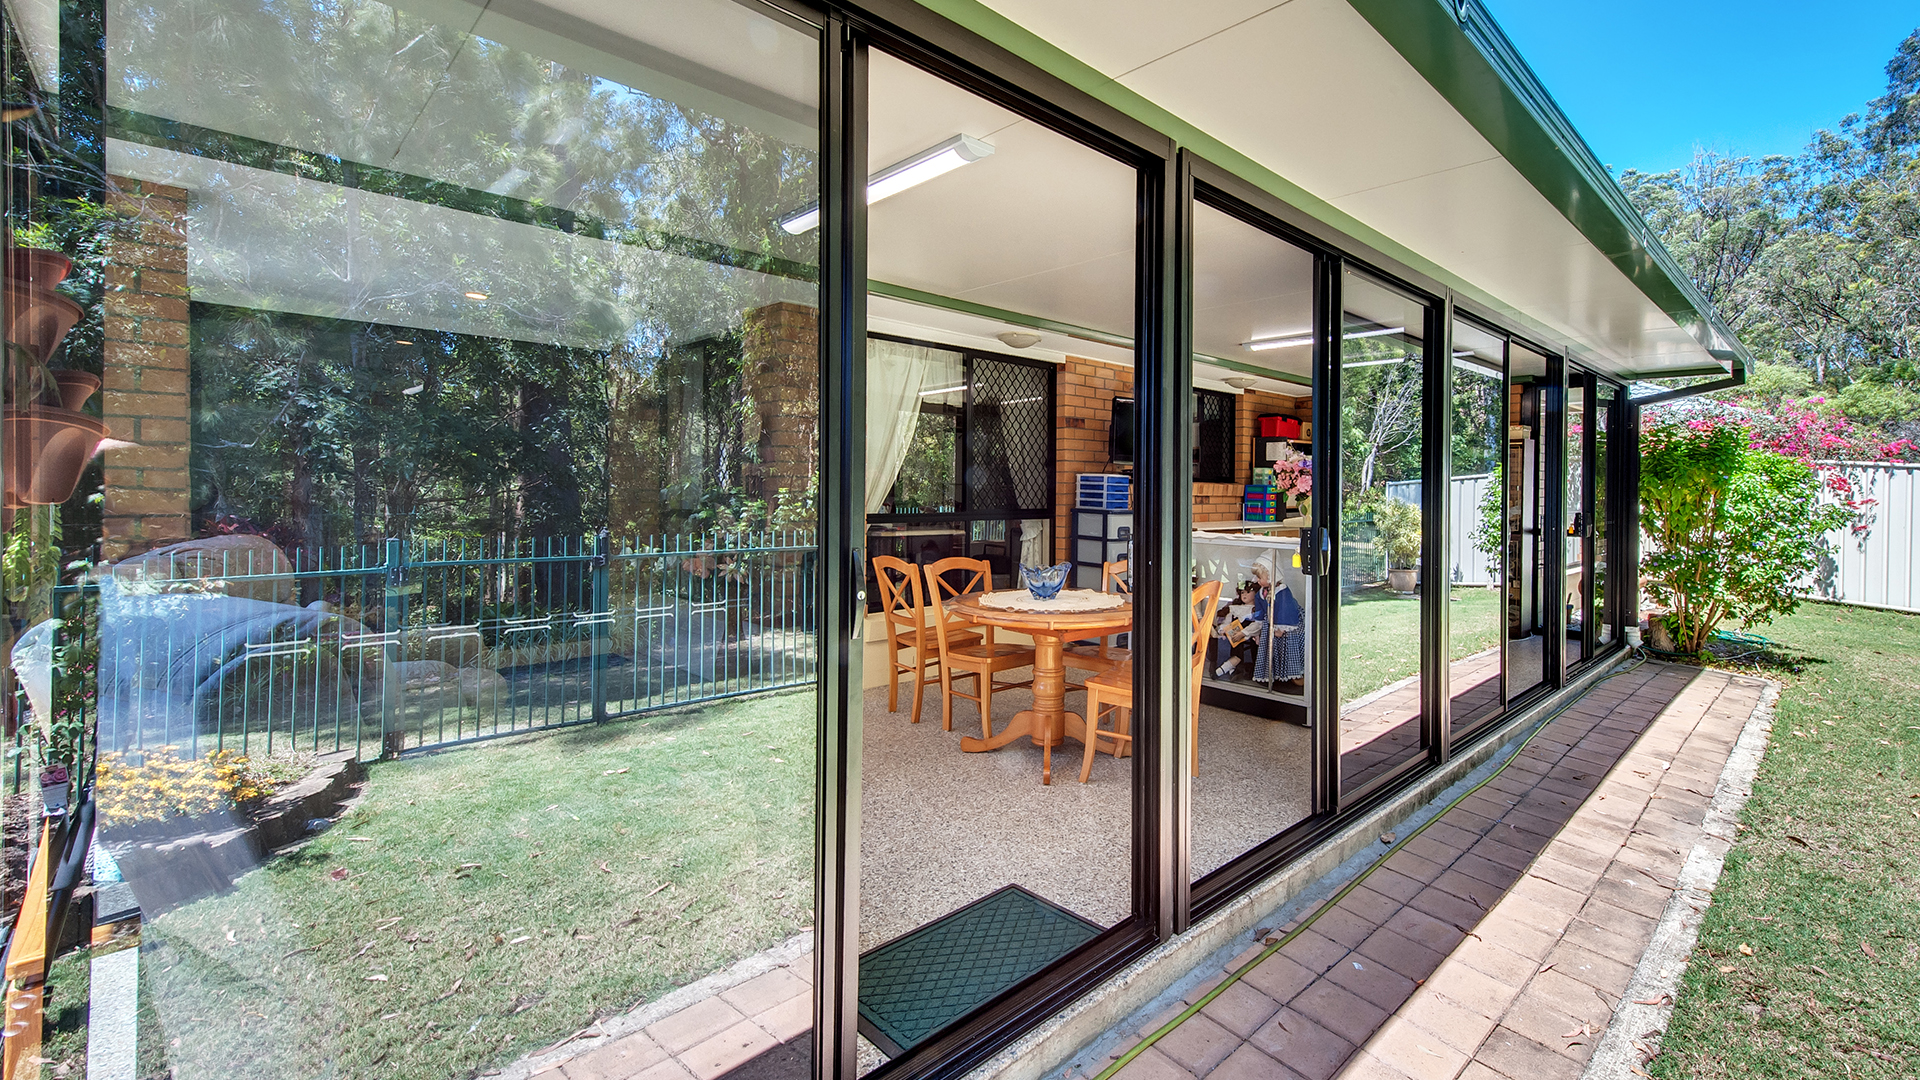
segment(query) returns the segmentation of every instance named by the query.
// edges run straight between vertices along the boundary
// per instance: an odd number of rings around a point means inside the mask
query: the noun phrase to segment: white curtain
[[[962,366],[960,353],[878,339],[868,339],[867,400],[866,512],[870,514],[883,510],[917,431],[923,390],[940,389],[960,383]]]
[[[1022,565],[1038,567],[1052,565],[1051,548],[1048,542],[1049,524],[1048,519],[1024,519],[1019,523],[1022,532],[1020,559]]]

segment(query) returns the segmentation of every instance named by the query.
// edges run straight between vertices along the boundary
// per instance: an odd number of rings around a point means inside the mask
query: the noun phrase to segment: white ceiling
[[[1548,331],[1591,361],[1616,371],[1716,363],[1700,344],[1640,292],[1411,67],[1345,0],[1182,0],[983,0],[988,6],[1439,267],[1503,314],[1515,314]]]

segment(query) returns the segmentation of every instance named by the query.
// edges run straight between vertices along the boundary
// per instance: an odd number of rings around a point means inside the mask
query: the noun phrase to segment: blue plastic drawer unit
[[[1078,473],[1077,507],[1082,509],[1124,511],[1130,509],[1130,478],[1122,474],[1100,474]]]

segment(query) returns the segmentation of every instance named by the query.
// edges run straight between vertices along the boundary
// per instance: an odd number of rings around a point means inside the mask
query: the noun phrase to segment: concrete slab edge
[[[1781,686],[1772,680],[1760,680],[1766,684],[1724,766],[1704,817],[1702,838],[1692,848],[1678,876],[1677,886],[1654,929],[1653,936],[1584,1072],[1582,1080],[1627,1080],[1648,1075],[1641,1066],[1655,1053],[1671,1018],[1678,984],[1698,940],[1700,928],[1737,832],[1737,821],[1749,797],[1768,742]]]
[[[1039,1080],[1065,1069],[1089,1075],[1105,1067],[1113,1048],[1214,974],[1253,943],[1252,931],[1298,918],[1369,865],[1385,850],[1379,839],[1384,832],[1416,828],[1494,770],[1539,727],[1598,683],[1628,668],[1628,656],[1571,682],[1568,696],[1549,699],[1517,713],[1431,775],[1350,824],[1310,854],[1280,870],[1231,903],[1190,927],[1187,933],[1163,943],[1058,1014],[1032,1030],[967,1074],[967,1080]]]
[[[789,967],[804,957],[810,965],[813,935],[810,929],[764,951],[745,958],[723,970],[676,989],[625,1013],[600,1019],[571,1038],[544,1051],[527,1056],[496,1071],[484,1072],[480,1075],[508,1080],[528,1080],[588,1051],[640,1031],[674,1013],[715,996],[775,968]],[[811,984],[811,971],[805,976]]]

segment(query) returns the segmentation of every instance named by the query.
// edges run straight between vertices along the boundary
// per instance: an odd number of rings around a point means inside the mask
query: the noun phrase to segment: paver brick
[[[1394,1018],[1364,1047],[1367,1053],[1415,1080],[1452,1080],[1468,1062],[1470,1056],[1449,1045],[1430,1032],[1414,1024]]]
[[[1413,992],[1415,987],[1413,979],[1356,952],[1346,957],[1327,974],[1326,978],[1389,1012],[1397,1010]]]
[[[1305,1080],[1323,1080],[1334,1075],[1353,1052],[1353,1044],[1315,1022],[1308,1016],[1290,1007],[1285,1009],[1257,1032],[1251,1041],[1254,1046],[1300,1075]]]
[[[1245,1044],[1238,1049],[1209,1074],[1209,1080],[1300,1080],[1300,1075],[1250,1044]]]
[[[567,1080],[624,1080],[669,1057],[667,1051],[643,1033],[634,1033],[596,1048],[566,1062],[562,1071]]]
[[[1157,1042],[1154,1048],[1195,1076],[1204,1076],[1242,1044],[1242,1037],[1216,1023],[1204,1013],[1187,1020]]]
[[[1193,1080],[1193,1074],[1154,1047],[1148,1049],[1130,1062],[1116,1074],[1115,1080]]]
[[[1422,1028],[1457,1050],[1472,1055],[1496,1025],[1496,1021],[1462,1005],[1438,991],[1422,988],[1397,1015]]]
[[[1436,971],[1445,958],[1444,954],[1413,941],[1394,931],[1383,927],[1368,938],[1357,951],[1363,957],[1375,961],[1412,980],[1423,980]]]
[[[669,1052],[676,1055],[745,1021],[745,1017],[718,996],[704,1000],[663,1018],[647,1028],[645,1032]]]
[[[757,1025],[749,1021],[743,1021],[677,1055],[698,1080],[714,1080],[756,1056],[777,1046],[779,1042]]]
[[[1376,1005],[1323,977],[1295,998],[1289,1008],[1306,1016],[1354,1045],[1364,1042],[1389,1014],[1389,1010]],[[1396,1008],[1400,1002],[1391,1002]]]
[[[1241,980],[1272,999],[1283,1004],[1289,1001],[1315,979],[1318,974],[1303,967],[1285,954],[1286,950],[1263,961]]]
[[[1575,1080],[1584,1072],[1581,1064],[1507,1028],[1497,1028],[1477,1053],[1475,1060],[1486,1064],[1497,1073],[1515,1080]]]
[[[1229,987],[1203,1009],[1202,1015],[1232,1032],[1242,1039],[1249,1037],[1279,1011],[1280,1003],[1242,979]]]

